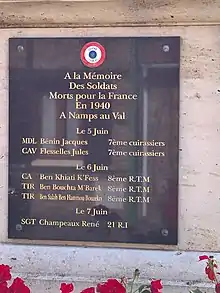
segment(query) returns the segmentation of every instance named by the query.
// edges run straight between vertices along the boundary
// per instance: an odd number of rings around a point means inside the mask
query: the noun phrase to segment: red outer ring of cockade
[[[82,61],[84,65],[91,68],[98,67],[103,64],[104,61],[106,57],[106,53],[105,49],[100,43],[96,42],[90,42],[86,44],[85,44],[81,50],[80,57],[81,57],[81,61]],[[91,46],[95,46],[99,48],[101,52],[102,55],[99,61],[95,63],[91,63],[86,60],[84,55],[85,51],[88,47],[90,47]]]

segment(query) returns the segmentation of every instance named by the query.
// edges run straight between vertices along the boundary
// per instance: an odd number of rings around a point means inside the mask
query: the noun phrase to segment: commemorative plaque
[[[47,240],[65,241],[72,243],[115,243],[119,246],[126,244],[177,244],[178,196],[179,111],[180,37],[153,37],[125,38],[106,37],[104,38],[13,38],[9,40],[9,211],[8,237],[16,239]]]

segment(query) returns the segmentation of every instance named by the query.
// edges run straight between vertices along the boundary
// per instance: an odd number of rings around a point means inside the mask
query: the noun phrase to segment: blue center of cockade
[[[94,50],[93,50],[89,52],[89,57],[93,59],[96,58],[97,54]]]

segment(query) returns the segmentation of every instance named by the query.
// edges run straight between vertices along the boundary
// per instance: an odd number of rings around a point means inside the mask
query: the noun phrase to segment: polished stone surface
[[[179,105],[179,84],[180,38],[176,37],[134,38],[11,38],[9,44],[9,90],[10,94],[9,109],[10,113],[9,120],[9,238],[40,240],[55,240],[137,244],[177,244],[178,209]]]

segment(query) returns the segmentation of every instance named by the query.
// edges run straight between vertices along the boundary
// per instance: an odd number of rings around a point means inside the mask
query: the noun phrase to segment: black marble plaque
[[[179,107],[180,37],[152,37],[124,38],[107,37],[103,38],[13,38],[9,40],[9,213],[8,238],[40,240],[55,240],[89,242],[99,242],[125,244],[177,244],[178,200]]]

